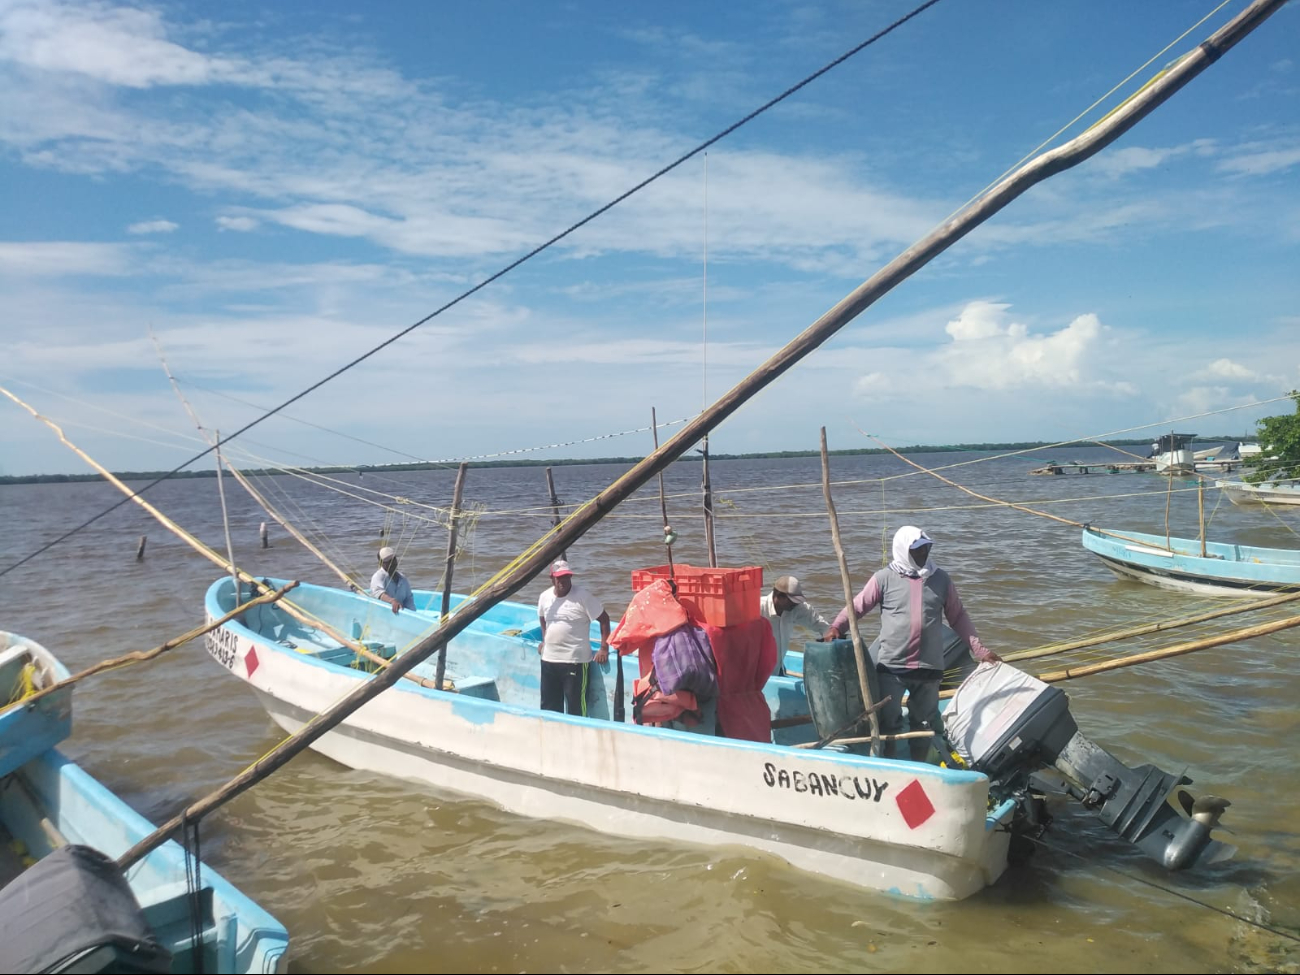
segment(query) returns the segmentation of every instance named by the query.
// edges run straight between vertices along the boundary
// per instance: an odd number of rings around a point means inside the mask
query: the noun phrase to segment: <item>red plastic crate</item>
[[[739,625],[759,618],[761,614],[762,567],[726,568],[711,568],[677,564],[672,567],[679,600],[692,618],[720,627]],[[632,571],[632,590],[639,591],[657,580],[669,578],[669,566],[665,565]]]

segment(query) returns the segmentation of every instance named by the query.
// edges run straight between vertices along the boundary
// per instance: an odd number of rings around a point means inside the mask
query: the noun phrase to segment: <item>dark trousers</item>
[[[587,715],[588,664],[548,661],[542,660],[540,677],[541,695],[540,709],[583,716]]]

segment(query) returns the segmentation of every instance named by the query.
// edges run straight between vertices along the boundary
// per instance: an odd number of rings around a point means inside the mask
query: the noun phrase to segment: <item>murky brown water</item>
[[[1086,815],[1062,806],[1046,847],[986,892],[959,904],[919,905],[831,883],[745,850],[634,842],[563,824],[526,820],[433,788],[349,770],[308,753],[206,822],[204,857],[289,927],[294,971],[684,971],[1151,972],[1300,970],[1295,944],[1198,906],[1160,887],[1300,933],[1300,842],[1296,830],[1298,629],[1278,635],[1067,684],[1081,729],[1123,759],[1188,769],[1199,789],[1227,796],[1239,855],[1232,862],[1170,877],[1113,839]],[[986,643],[1007,652],[1128,623],[1185,616],[1208,607],[1209,601],[1115,580],[1079,545],[1077,529],[1007,509],[991,508],[926,476],[878,481],[904,468],[891,458],[835,458],[836,493],[856,589],[881,562],[883,526],[918,523],[935,537],[934,559],[950,570]],[[76,694],[76,728],[66,750],[156,821],[231,777],[281,738],[244,684],[223,672],[196,643],[156,662],[92,679]],[[0,626],[43,642],[74,669],[123,652],[151,647],[199,622],[206,585],[220,572],[129,505],[0,580]],[[822,503],[816,459],[715,462],[720,561],[799,574],[815,605],[831,611],[841,591]],[[1041,507],[1065,518],[1134,530],[1164,531],[1166,483],[1151,475],[1027,477],[1039,459],[1015,458],[956,468],[947,475],[981,492],[1012,500],[1063,500]],[[455,572],[458,591],[480,582],[546,527],[544,473],[539,469],[470,470],[465,497],[487,507]],[[628,601],[630,569],[663,562],[657,495],[630,501],[569,553],[585,580],[616,612]],[[0,486],[0,568],[121,497],[108,484]],[[369,575],[385,511],[282,476],[261,484],[351,570]],[[271,549],[256,547],[260,510],[228,481],[237,557],[252,572],[335,584],[309,553],[273,525]],[[1210,492],[1211,538],[1300,547],[1300,517],[1232,507]],[[187,480],[162,483],[146,496],[212,545],[223,546],[215,481]],[[706,565],[698,507],[698,466],[680,464],[668,478],[677,560]],[[417,586],[439,578],[447,539],[437,527],[397,518],[392,525]],[[454,472],[343,476],[353,493],[362,488],[447,505]],[[557,488],[565,501],[587,498],[621,471],[611,466],[556,468]],[[1169,499],[1173,533],[1196,534],[1196,492],[1184,491]],[[1142,646],[1163,645],[1252,622],[1240,617],[1168,634]],[[945,454],[915,458],[938,466],[978,456]],[[150,536],[145,560],[133,559],[141,533]],[[516,598],[532,602],[541,586],[534,583]]]

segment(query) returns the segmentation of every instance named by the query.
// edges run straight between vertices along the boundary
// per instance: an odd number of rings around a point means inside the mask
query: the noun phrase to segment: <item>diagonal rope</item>
[[[573,233],[765,112],[940,1],[927,0],[877,33],[798,82],[764,104],[602,206],[404,329],[350,361],[226,437],[224,443],[234,439],[313,392],[444,312],[457,305]],[[212,452],[210,446],[186,461],[14,563],[0,570],[1,577],[58,544]]]

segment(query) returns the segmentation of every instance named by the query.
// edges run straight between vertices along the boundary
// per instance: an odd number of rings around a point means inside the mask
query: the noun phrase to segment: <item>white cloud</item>
[[[1211,363],[1204,369],[1198,372],[1193,378],[1206,379],[1253,380],[1259,378],[1254,371],[1230,359],[1220,358]]]
[[[0,242],[0,275],[29,276],[58,276],[81,275],[109,276],[126,274],[131,270],[133,251],[128,245],[70,242]]]
[[[157,219],[150,221],[138,222],[130,225],[127,229],[128,233],[140,235],[162,233],[170,233],[178,229],[179,225],[166,219]]]
[[[870,402],[886,400],[900,391],[894,388],[895,382],[890,376],[879,372],[872,372],[861,376],[855,381],[852,387],[852,393],[855,398]]]
[[[245,216],[218,216],[215,221],[219,230],[226,231],[249,232],[259,227],[259,221],[251,217]]]
[[[161,84],[200,84],[212,78],[216,61],[166,40],[164,24],[157,12],[98,4],[31,3],[17,2],[0,9],[0,57],[34,69],[85,75],[115,85],[140,88]]]
[[[1117,393],[1132,394],[1136,389],[1129,381],[1110,379],[1098,374],[1093,363],[1106,340],[1106,329],[1094,313],[1079,315],[1063,328],[1045,335],[1032,335],[1027,325],[1010,320],[1007,305],[979,300],[968,304],[945,328],[953,342],[937,350],[932,358],[948,384],[988,390],[1002,390],[1039,386],[1062,388],[1105,388]]]
[[[1220,163],[1218,167],[1219,171],[1241,175],[1261,176],[1288,169],[1300,163],[1300,147],[1274,148],[1245,148]]]

